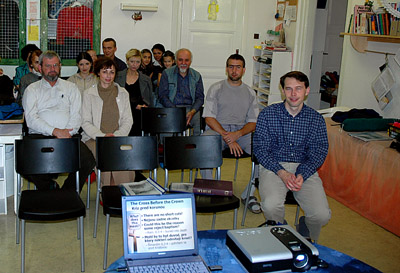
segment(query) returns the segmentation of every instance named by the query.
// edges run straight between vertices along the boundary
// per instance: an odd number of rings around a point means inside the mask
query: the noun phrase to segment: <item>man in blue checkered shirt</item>
[[[261,206],[267,220],[272,220],[280,223],[284,223],[285,208],[284,203],[287,192],[292,191],[295,198],[305,213],[305,217],[301,217],[298,229],[303,236],[315,241],[319,238],[321,227],[329,221],[331,214],[322,183],[317,170],[323,163],[328,152],[328,143],[326,127],[323,117],[313,109],[303,103],[310,90],[307,76],[300,71],[292,71],[281,77],[280,82],[285,98],[284,102],[272,105],[264,109],[258,116],[253,142],[254,153],[260,164],[259,177],[260,181],[259,190],[261,197]]]

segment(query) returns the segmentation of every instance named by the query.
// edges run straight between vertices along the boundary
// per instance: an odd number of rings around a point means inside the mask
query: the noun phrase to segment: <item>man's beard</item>
[[[240,81],[242,77],[243,76],[235,76],[237,77],[229,76],[228,74],[228,77],[231,81],[236,82]]]
[[[183,68],[179,67],[179,69],[180,73],[185,74],[187,72],[188,68],[188,67]]]
[[[53,76],[47,75],[43,75],[43,79],[44,78],[49,81],[52,82],[54,82],[58,79],[59,75],[57,74]]]

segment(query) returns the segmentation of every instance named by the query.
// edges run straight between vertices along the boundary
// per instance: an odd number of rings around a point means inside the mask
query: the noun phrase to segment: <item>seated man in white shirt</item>
[[[242,77],[245,72],[245,60],[240,54],[233,54],[227,59],[226,66],[227,79],[218,82],[212,85],[209,89],[206,97],[203,114],[207,125],[204,135],[212,135],[221,134],[223,149],[229,148],[231,154],[237,157],[243,156],[243,151],[251,155],[251,133],[255,130],[258,113],[259,112],[255,93],[249,86],[242,82]],[[254,195],[255,188],[253,186],[250,195],[249,209],[255,213],[261,213],[260,205]],[[212,170],[205,169],[201,170],[202,178],[212,179]],[[242,193],[242,201],[246,196],[246,191]],[[255,176],[258,177],[258,172]]]
[[[40,63],[39,70],[42,75],[42,79],[30,85],[26,88],[22,103],[25,113],[26,122],[29,129],[29,137],[34,137],[53,136],[57,138],[70,138],[78,133],[81,123],[81,95],[76,85],[72,83],[59,78],[61,67],[61,60],[57,53],[53,51],[47,51],[40,56],[39,61]],[[95,165],[95,160],[89,149],[81,141],[80,150],[80,161],[81,167],[79,172],[80,192],[86,179]],[[25,178],[35,184],[38,190],[56,189],[60,186],[53,180],[56,176],[48,174],[42,175],[32,175]],[[76,189],[75,174],[71,173],[63,184],[62,189]]]

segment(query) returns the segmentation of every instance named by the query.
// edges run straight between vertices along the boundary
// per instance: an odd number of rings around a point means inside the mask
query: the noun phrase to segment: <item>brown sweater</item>
[[[119,111],[118,106],[116,100],[118,93],[118,87],[113,84],[107,88],[103,88],[99,82],[98,85],[98,89],[99,95],[103,102],[102,114],[100,130],[105,134],[110,133],[114,133],[119,127]]]

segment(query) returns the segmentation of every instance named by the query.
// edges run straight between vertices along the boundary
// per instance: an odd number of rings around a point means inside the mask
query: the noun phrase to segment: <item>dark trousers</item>
[[[92,171],[96,164],[94,156],[88,148],[84,143],[80,142],[80,158],[79,181],[79,191],[80,193],[85,182],[89,175]],[[56,185],[58,187],[55,181],[59,174],[42,174],[38,175],[33,175],[25,176],[23,177],[34,184],[38,190],[43,190],[54,189]],[[70,173],[62,186],[62,189],[69,190],[76,190],[76,173]],[[39,138],[45,136],[37,135],[30,135],[27,137],[35,137]]]

